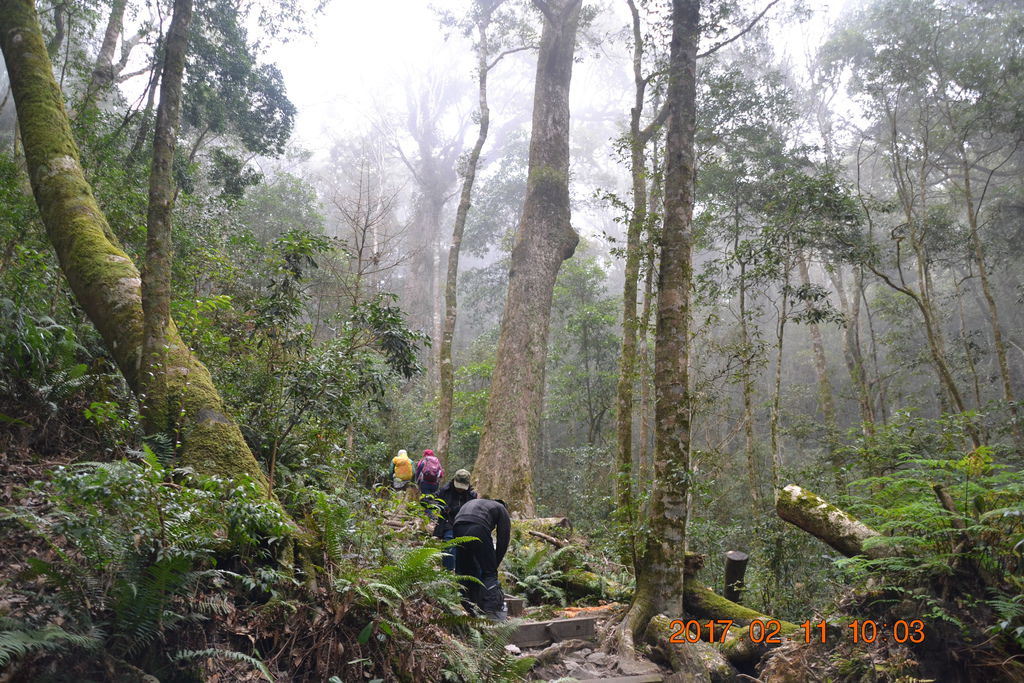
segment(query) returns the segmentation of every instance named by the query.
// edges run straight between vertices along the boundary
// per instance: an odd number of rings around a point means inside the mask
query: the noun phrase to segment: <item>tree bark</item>
[[[180,113],[183,75],[192,10],[192,0],[175,0],[172,19],[166,39],[150,177],[147,228],[146,259],[142,274],[143,343],[141,380],[145,395],[142,401],[142,413],[144,428],[148,434],[173,430],[175,419],[168,392],[166,353],[170,315],[172,244],[172,214],[175,194],[172,171]]]
[[[445,309],[444,324],[439,351],[439,401],[436,425],[437,440],[435,452],[446,466],[451,436],[454,384],[454,370],[452,360],[452,346],[457,317],[457,283],[461,244],[471,202],[477,167],[488,134],[489,124],[489,109],[487,99],[487,82],[489,51],[487,31],[492,13],[499,3],[493,3],[481,8],[481,14],[477,20],[477,30],[478,36],[477,57],[479,116],[478,136],[467,161],[448,257],[445,287]]]
[[[666,145],[665,211],[659,275],[655,359],[655,479],[650,506],[650,530],[639,562],[635,568],[636,590],[626,623],[637,639],[653,615],[682,616],[685,537],[690,470],[689,324],[692,271],[692,220],[695,165],[694,138],[696,119],[696,57],[699,38],[700,0],[673,0],[667,104],[669,109]]]
[[[142,393],[140,366],[142,358],[143,326],[139,272],[117,242],[84,177],[59,88],[54,79],[32,0],[0,0],[0,45],[10,74],[32,187],[46,230],[76,299],[100,333],[129,386],[138,395]],[[247,475],[267,490],[265,478],[235,423],[228,417],[207,369],[194,357],[178,335],[172,321],[167,330],[168,390],[180,409],[183,444],[180,452],[182,463],[203,474],[235,478]]]
[[[569,90],[581,0],[536,1],[545,16],[538,59],[526,195],[511,257],[508,290],[478,457],[474,470],[481,494],[505,499],[512,508],[532,517],[534,510],[532,467],[539,447],[547,341],[554,284],[562,262],[573,255],[579,237],[570,224],[568,181],[569,155]]]

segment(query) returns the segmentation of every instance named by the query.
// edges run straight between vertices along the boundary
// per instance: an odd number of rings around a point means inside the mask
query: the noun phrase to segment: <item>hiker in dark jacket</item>
[[[456,574],[476,577],[483,585],[468,581],[463,583],[463,599],[476,605],[488,616],[496,618],[502,610],[504,598],[498,579],[498,567],[505,555],[509,545],[511,529],[511,520],[505,503],[499,500],[475,499],[463,504],[455,517],[453,531],[455,537],[470,537],[474,539],[461,545],[456,556]],[[497,534],[496,543],[492,544],[491,535],[495,530]]]
[[[433,536],[446,541],[454,538],[453,524],[454,520],[462,506],[467,502],[477,498],[477,492],[471,488],[470,472],[464,469],[459,469],[451,481],[444,485],[436,494],[441,506],[436,524],[433,531]],[[452,572],[455,568],[455,556],[458,549],[453,546],[442,556],[444,567]]]

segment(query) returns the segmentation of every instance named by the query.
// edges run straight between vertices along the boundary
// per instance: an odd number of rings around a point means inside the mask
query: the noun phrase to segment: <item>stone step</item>
[[[520,647],[536,647],[571,638],[590,639],[595,637],[597,617],[580,617],[571,619],[561,619],[549,621],[521,623],[512,637],[511,642]]]

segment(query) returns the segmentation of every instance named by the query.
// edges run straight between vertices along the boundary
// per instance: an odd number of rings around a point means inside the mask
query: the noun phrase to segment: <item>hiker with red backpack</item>
[[[416,464],[415,475],[415,482],[422,496],[427,498],[423,501],[430,518],[434,519],[434,507],[431,503],[440,486],[444,476],[444,470],[439,460],[431,449],[425,449],[423,453],[423,458]]]

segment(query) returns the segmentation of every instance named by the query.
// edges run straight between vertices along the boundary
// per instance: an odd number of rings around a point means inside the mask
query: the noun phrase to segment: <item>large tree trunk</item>
[[[546,15],[538,58],[526,196],[511,258],[508,291],[475,473],[481,494],[505,499],[513,508],[532,517],[534,510],[532,467],[537,452],[541,425],[547,340],[554,284],[562,262],[573,254],[579,237],[570,224],[568,184],[569,150],[569,90],[581,0],[534,0]]]
[[[478,136],[468,158],[448,256],[445,290],[445,308],[444,325],[439,351],[439,401],[436,425],[437,441],[436,454],[446,465],[450,442],[453,408],[454,372],[452,360],[452,346],[457,317],[457,283],[461,244],[471,201],[476,172],[482,150],[487,138],[489,126],[489,109],[487,99],[487,82],[489,51],[487,31],[492,13],[499,3],[481,7],[477,23],[478,40],[477,53],[479,116]]]
[[[651,497],[649,531],[641,557],[635,569],[636,590],[626,623],[636,639],[655,613],[682,617],[685,538],[690,467],[690,401],[688,379],[693,193],[695,168],[694,139],[696,116],[696,56],[699,37],[700,0],[673,0],[667,104],[669,111],[666,145],[665,213],[659,274],[655,358],[655,483]]]
[[[168,391],[166,354],[170,313],[172,246],[172,213],[175,194],[172,171],[180,114],[182,84],[193,0],[175,0],[172,19],[166,39],[160,101],[158,107],[150,176],[146,258],[142,275],[143,342],[141,379],[145,394],[142,404],[142,414],[145,430],[150,434],[172,430],[174,426],[174,413]]]
[[[64,108],[63,97],[55,81],[32,0],[0,0],[0,43],[12,84],[31,183],[47,232],[76,299],[97,328],[133,392],[142,392],[141,370],[143,330],[139,271],[119,246],[83,174]],[[190,353],[171,322],[167,331],[168,390],[182,413],[178,426],[183,438],[181,461],[201,473],[232,477],[249,476],[266,488],[265,478],[235,423],[228,417],[207,369]]]

